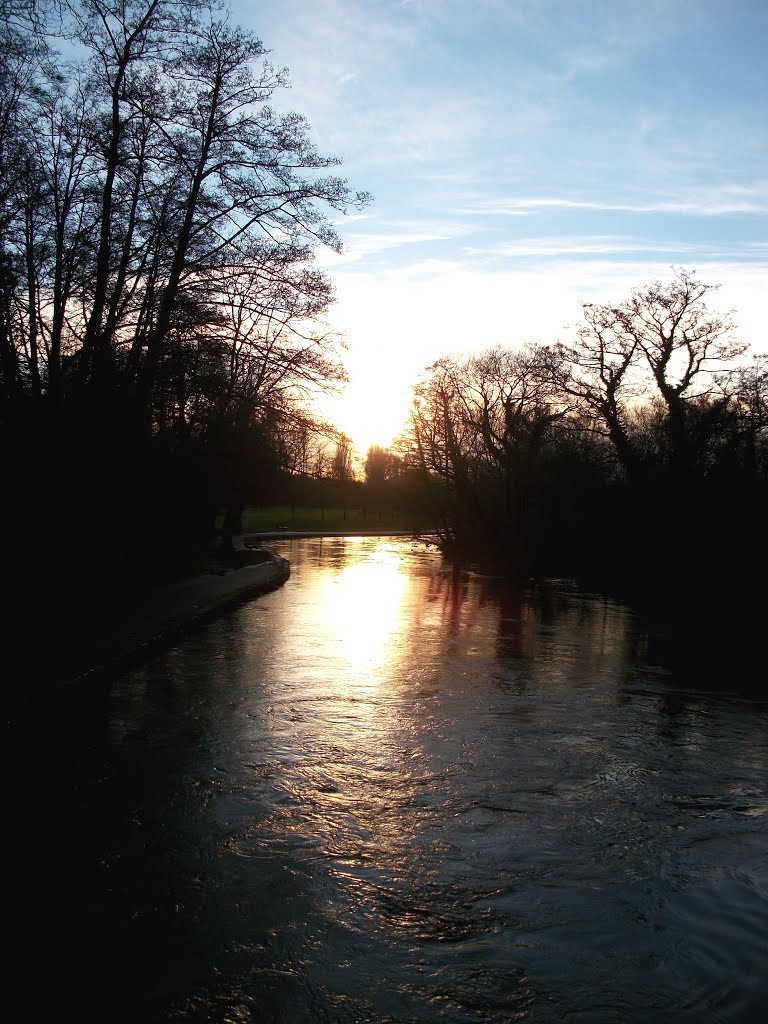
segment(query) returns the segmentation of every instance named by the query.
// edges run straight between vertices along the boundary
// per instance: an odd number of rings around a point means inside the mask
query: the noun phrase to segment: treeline
[[[237,508],[238,513],[246,512],[252,506],[261,509],[270,506],[288,506],[295,512],[308,509],[328,511],[335,522],[343,513],[350,512],[350,518],[370,524],[370,528],[394,520],[414,529],[431,530],[432,517],[420,473],[391,451],[378,445],[371,445],[361,465],[350,438],[321,424],[316,435],[310,438],[309,457],[296,463],[296,453],[280,447],[286,438],[279,437],[272,466],[261,465],[250,489],[243,487],[243,499]],[[233,524],[234,533],[248,528],[249,517],[240,515],[238,525]]]
[[[636,291],[621,305],[585,305],[584,322],[573,344],[532,345],[516,350],[497,348],[463,360],[440,359],[416,389],[410,423],[402,444],[405,457],[421,474],[445,550],[465,556],[490,558],[520,572],[578,575],[622,585],[649,584],[670,593],[689,586],[711,589],[727,581],[758,579],[766,564],[765,523],[768,519],[768,361],[765,356],[747,359],[744,346],[734,342],[730,318],[713,315],[706,301],[713,288],[686,271],[677,271],[669,284],[657,282]]]
[[[135,580],[209,536],[217,510],[258,500],[259,481],[302,460],[323,428],[304,409],[308,393],[344,381],[338,340],[322,321],[334,295],[328,278],[312,266],[317,246],[341,247],[332,218],[368,202],[331,171],[338,160],[317,153],[301,115],[277,113],[270,101],[287,83],[287,71],[271,64],[260,40],[232,23],[215,0],[3,0],[0,12],[0,420],[9,560],[22,570],[44,570],[60,597],[68,588],[55,582],[65,573],[91,587]]]

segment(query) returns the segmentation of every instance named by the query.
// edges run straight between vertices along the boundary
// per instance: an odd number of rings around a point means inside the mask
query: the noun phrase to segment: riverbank
[[[46,659],[41,672],[50,682],[63,685],[89,682],[108,677],[141,661],[231,607],[281,586],[290,577],[290,565],[286,559],[272,552],[254,552],[255,544],[245,545],[242,538],[237,538],[236,553],[242,552],[242,565],[227,566],[220,558],[212,558],[199,566],[199,571],[156,587],[136,597],[112,615],[108,614],[83,635],[73,639],[70,648]]]

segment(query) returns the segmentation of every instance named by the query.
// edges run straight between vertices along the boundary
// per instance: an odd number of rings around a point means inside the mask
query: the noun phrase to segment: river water
[[[629,608],[559,583],[516,590],[491,577],[448,568],[435,551],[403,538],[284,540],[275,546],[293,565],[284,588],[249,602],[95,694],[68,695],[30,742],[30,763],[44,743],[47,768],[32,804],[35,826],[22,847],[25,918],[11,974],[20,998],[13,1020],[251,1022],[741,1022],[768,1020],[768,704],[729,692],[734,679],[704,690],[648,662],[646,634]]]

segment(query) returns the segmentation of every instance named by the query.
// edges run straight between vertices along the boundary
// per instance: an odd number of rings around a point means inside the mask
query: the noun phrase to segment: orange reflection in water
[[[394,648],[401,643],[403,630],[403,604],[410,582],[402,566],[402,559],[395,553],[380,549],[375,551],[370,559],[345,566],[338,575],[326,581],[322,595],[323,618],[330,637],[340,645],[339,654],[355,672],[373,680],[377,672],[394,652]]]

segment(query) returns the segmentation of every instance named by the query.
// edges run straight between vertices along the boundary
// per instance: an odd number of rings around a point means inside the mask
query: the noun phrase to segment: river
[[[22,895],[23,923],[15,926],[10,978],[17,1003],[12,1020],[265,1024],[334,1022],[758,1022],[768,1017],[768,703],[737,694],[727,678],[720,689],[681,682],[662,665],[648,664],[647,634],[629,608],[559,582],[516,589],[493,577],[448,568],[435,550],[402,538],[283,540],[274,546],[292,562],[292,578],[279,590],[243,605],[97,692],[72,693],[41,710],[13,782],[26,806],[26,832],[15,838],[23,870],[7,878],[10,897]],[[33,765],[44,765],[31,793],[24,785]]]

